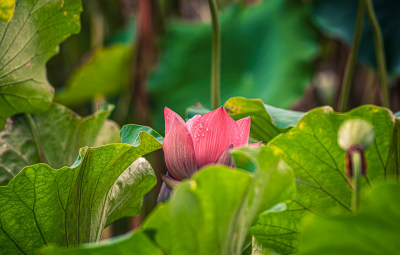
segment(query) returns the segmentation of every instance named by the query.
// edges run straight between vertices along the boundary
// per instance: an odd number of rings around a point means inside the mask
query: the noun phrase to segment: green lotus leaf
[[[300,231],[300,221],[308,213],[320,215],[327,215],[333,210],[349,213],[351,212],[351,198],[352,190],[345,173],[345,151],[338,145],[337,138],[339,128],[345,120],[356,118],[365,120],[371,124],[375,133],[375,139],[365,152],[368,166],[368,173],[362,180],[363,189],[367,189],[383,180],[397,175],[398,171],[397,147],[398,142],[393,139],[398,131],[395,127],[395,119],[390,111],[385,108],[367,105],[355,109],[347,113],[336,113],[329,107],[318,108],[306,113],[296,126],[287,132],[276,137],[269,143],[271,147],[280,149],[283,154],[283,158],[294,171],[296,176],[297,190],[297,197],[292,201],[287,203],[286,210],[283,209],[279,212],[267,212],[258,216],[250,231],[258,243],[281,254],[290,254],[297,250],[297,241]]]
[[[54,90],[47,81],[45,63],[58,52],[58,45],[71,35],[79,32],[80,28],[80,20],[79,16],[82,9],[80,0],[70,0],[66,1],[56,0],[18,0],[16,3],[14,16],[9,23],[0,22],[0,130],[4,127],[7,118],[18,113],[38,113],[47,110],[50,106],[53,98]]]
[[[83,118],[64,106],[53,103],[49,109],[42,113],[34,115],[20,115],[12,117],[8,120],[4,130],[0,131],[0,184],[4,184],[17,174],[20,170],[26,166],[38,163],[45,162],[54,168],[59,168],[72,165],[78,155],[80,148],[86,146],[97,146],[112,143],[116,143],[120,141],[118,124],[107,119],[114,107],[109,105],[90,116]]]
[[[161,144],[152,136],[145,132],[139,132],[140,144],[136,146],[128,144],[111,144],[93,148],[89,147],[82,148],[78,158],[72,166],[59,169],[53,169],[44,163],[26,167],[10,181],[7,186],[0,187],[0,250],[6,254],[34,254],[40,248],[49,244],[70,247],[89,242],[98,242],[102,235],[103,229],[113,221],[122,217],[137,215],[140,210],[143,197],[156,183],[156,178],[150,164],[140,157],[161,148]]]

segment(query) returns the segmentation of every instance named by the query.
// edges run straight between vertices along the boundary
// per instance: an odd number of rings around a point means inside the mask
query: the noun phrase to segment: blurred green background
[[[186,108],[197,103],[210,107],[211,32],[208,2],[204,0],[153,0],[145,1],[123,0],[83,0],[82,28],[80,33],[71,37],[60,46],[60,53],[47,63],[49,81],[56,89],[55,100],[72,108],[82,115],[89,114],[95,101],[107,101],[117,106],[111,117],[120,124],[133,123],[152,125],[159,132],[163,132],[163,107],[167,106],[184,116]],[[337,105],[346,62],[354,31],[357,1],[331,0],[299,1],[295,0],[235,1],[219,0],[222,45],[221,76],[221,90],[222,102],[233,96],[260,98],[268,105],[305,111],[320,105]],[[379,84],[375,67],[374,43],[369,22],[365,16],[362,40],[350,100],[350,107],[367,103],[380,104]],[[392,110],[396,112],[400,108],[397,91],[399,86],[400,56],[398,47],[400,40],[400,21],[394,12],[400,8],[400,2],[386,0],[375,0],[374,5],[383,32],[392,96]]]

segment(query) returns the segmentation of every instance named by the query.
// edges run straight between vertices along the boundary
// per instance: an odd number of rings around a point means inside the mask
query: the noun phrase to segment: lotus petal
[[[196,115],[194,116],[186,122],[186,127],[188,128],[189,132],[193,129],[193,125],[197,122],[200,117],[201,119],[201,115]]]
[[[171,125],[174,119],[177,118],[181,123],[185,124],[185,122],[178,114],[171,110],[167,107],[165,107],[164,110],[165,128],[165,136],[169,132]]]
[[[161,187],[159,195],[157,201],[157,203],[161,203],[166,201],[167,200],[168,200],[172,193],[172,189],[170,189],[164,182]]]
[[[197,166],[200,167],[210,164],[214,164],[220,155],[228,146],[234,142],[239,130],[237,123],[230,117],[223,107],[221,107],[200,117],[190,125],[189,131],[193,138],[194,143]]]
[[[228,166],[229,167],[233,167],[235,166],[233,158],[230,153],[230,152],[233,148],[233,144],[231,144],[222,152],[215,163],[215,164],[220,165]]]
[[[249,134],[250,132],[251,119],[250,117],[246,117],[236,121],[237,125],[238,125],[239,131],[236,137],[235,144],[234,142],[234,147],[240,146],[244,146],[248,145]]]
[[[198,168],[196,164],[196,159],[194,146],[192,138],[189,132],[184,124],[176,117],[171,124],[170,129],[167,133],[163,142],[163,148],[165,160],[168,169],[171,174],[175,179],[180,180],[191,177],[191,176]]]

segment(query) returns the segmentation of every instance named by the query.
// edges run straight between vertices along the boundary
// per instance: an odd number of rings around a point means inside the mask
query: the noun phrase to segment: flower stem
[[[220,69],[221,55],[220,30],[218,16],[218,8],[216,0],[208,0],[210,8],[212,23],[212,56],[211,79],[211,104],[213,109],[219,108],[220,103]]]
[[[361,180],[362,172],[361,174],[362,168],[361,152],[356,152],[351,155],[352,161],[351,159],[352,164],[353,176],[352,178],[353,182],[353,188],[352,205],[353,211],[357,211],[359,207],[360,203],[360,198]]]
[[[352,79],[357,58],[357,56],[361,39],[365,7],[364,0],[359,0],[358,8],[357,13],[355,29],[351,51],[347,63],[345,73],[342,84],[342,90],[341,94],[339,111],[345,111],[347,107],[347,103],[349,96],[351,84]]]
[[[388,86],[385,55],[383,40],[382,32],[376,16],[372,1],[373,0],[364,0],[366,4],[367,10],[367,14],[373,30],[374,36],[376,56],[377,61],[378,69],[383,96],[383,106],[390,107],[389,91]]]

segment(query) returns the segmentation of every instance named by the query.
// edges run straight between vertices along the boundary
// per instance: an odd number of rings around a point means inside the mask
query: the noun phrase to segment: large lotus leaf
[[[265,105],[260,99],[248,99],[241,97],[234,97],[225,102],[224,107],[231,116],[236,120],[249,116],[251,117],[251,125],[250,136],[260,141],[266,143],[279,134],[286,132],[292,127],[296,125],[298,121],[305,113],[288,110],[276,108],[269,105]]]
[[[52,246],[44,249],[44,255],[61,255],[65,254],[74,255],[107,255],[111,254],[118,255],[162,255],[164,254],[149,238],[146,234],[141,231],[137,231],[132,234],[124,236],[117,237],[110,240],[104,241],[99,244],[95,245],[91,244],[83,245],[79,247],[69,249]]]
[[[57,53],[59,44],[65,40],[69,35],[79,32],[80,28],[80,22],[79,15],[82,9],[80,0],[18,0],[16,4],[14,16],[9,23],[0,22],[0,129],[2,129],[8,117],[18,113],[37,113],[45,110],[50,106],[53,96],[53,89],[47,81],[45,65],[48,59]]]
[[[314,31],[308,23],[308,14],[305,6],[294,1],[282,0],[269,0],[248,8],[238,3],[224,9],[220,16],[221,26],[221,88],[222,102],[233,96],[257,97],[262,99],[265,103],[279,107],[286,107],[302,96],[305,86],[310,82],[311,74],[311,63],[316,54],[317,50]],[[166,105],[183,116],[186,108],[200,101],[206,107],[210,107],[211,44],[211,27],[209,23],[172,23],[166,32],[166,36],[162,40],[161,56],[159,66],[150,78],[149,91],[154,98],[155,106],[161,119],[162,108]]]
[[[52,104],[48,111],[39,114],[30,116],[19,115],[9,119],[4,130],[0,131],[0,183],[4,184],[18,173],[23,167],[38,163],[45,162],[54,168],[59,168],[65,166],[70,166],[75,160],[78,155],[80,148],[84,146],[97,146],[115,142],[119,142],[119,127],[114,123],[106,120],[113,108],[112,106],[107,106],[107,108],[99,111],[90,116],[83,118],[62,105]]]
[[[319,217],[314,217],[308,220],[302,238],[300,253],[301,255],[322,254],[331,255],[335,254],[354,255],[399,254],[400,244],[398,240],[400,233],[400,186],[395,184],[387,184],[377,188],[372,191],[362,205],[360,211],[351,215],[339,215],[325,218]]]
[[[195,175],[192,180],[183,183],[176,188],[170,201],[160,205],[149,217],[144,224],[144,230],[154,232],[154,239],[167,254],[239,254],[244,247],[247,231],[255,215],[259,212],[271,207],[275,204],[291,198],[294,190],[294,180],[292,172],[281,162],[279,153],[269,148],[262,147],[250,151],[238,151],[236,157],[248,157],[255,162],[258,170],[253,174],[220,166],[208,167]]]
[[[2,0],[2,2],[0,4],[0,21],[9,22],[13,16],[15,7],[15,1],[17,0]]]
[[[123,89],[127,87],[129,76],[129,71],[131,67],[129,62],[131,54],[131,49],[125,45],[114,45],[107,48],[101,49],[95,52],[93,57],[87,63],[76,70],[67,83],[66,89],[58,94],[56,94],[55,100],[67,106],[74,106],[91,101],[97,96],[101,95],[109,97],[116,96]]]
[[[337,142],[337,133],[340,126],[345,120],[353,118],[362,118],[371,123],[375,132],[375,140],[368,148],[366,152],[368,167],[368,175],[362,179],[362,185],[366,188],[373,185],[379,180],[387,178],[392,174],[396,174],[398,170],[393,158],[395,143],[393,142],[395,131],[395,120],[391,112],[387,109],[374,106],[363,106],[344,114],[336,113],[329,107],[318,108],[307,113],[296,126],[286,133],[278,136],[270,142],[270,146],[280,149],[284,154],[283,158],[295,171],[297,187],[297,196],[294,201],[288,204],[288,211],[284,213],[266,213],[259,216],[256,223],[250,231],[260,243],[283,254],[291,253],[297,249],[295,240],[299,231],[299,220],[307,212],[324,215],[334,208],[339,211],[350,212],[352,191],[344,170],[345,153],[339,146]],[[272,226],[277,230],[274,234],[269,227],[265,229],[263,225]]]
[[[312,3],[313,15],[317,25],[327,34],[341,39],[351,45],[353,39],[358,1],[338,0],[319,0]],[[398,17],[398,11],[400,8],[400,2],[389,0],[372,0],[374,7],[382,32],[385,50],[387,67],[389,72],[393,72],[400,73],[400,51],[398,46],[400,43],[400,20]],[[359,59],[372,66],[376,66],[375,48],[372,28],[367,16],[365,16],[364,25],[359,52]]]
[[[139,213],[143,195],[151,189],[157,181],[150,165],[143,159],[138,158],[160,148],[161,144],[152,136],[145,132],[139,133],[141,143],[137,147],[127,144],[112,144],[93,148],[87,147],[81,149],[80,155],[73,166],[54,169],[45,164],[38,164],[24,168],[8,185],[0,188],[0,250],[6,254],[16,254],[20,253],[31,254],[41,247],[48,244],[55,244],[61,246],[73,246],[88,242],[96,242],[100,240],[104,228],[112,221],[124,216],[131,216]]]
[[[221,166],[215,166],[209,167],[194,175],[193,179],[181,183],[174,191],[170,201],[164,204],[160,204],[145,222],[143,228],[131,236],[118,238],[100,245],[82,246],[76,249],[66,250],[58,248],[48,249],[46,254],[57,254],[61,251],[73,254],[105,254],[110,251],[114,254],[151,254],[147,250],[137,253],[142,247],[141,241],[145,243],[154,253],[158,254],[154,246],[143,234],[143,230],[156,241],[166,254],[240,254],[248,228],[256,213],[292,197],[295,188],[293,174],[282,162],[278,151],[261,146],[260,148],[243,148],[234,152],[235,159],[247,158],[253,162],[257,169],[254,174]]]

